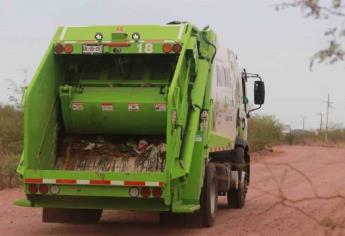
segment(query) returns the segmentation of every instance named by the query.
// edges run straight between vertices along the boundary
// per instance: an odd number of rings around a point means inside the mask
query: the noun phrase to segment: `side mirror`
[[[265,86],[263,81],[255,81],[254,84],[254,102],[256,105],[260,105],[264,104],[265,98]]]

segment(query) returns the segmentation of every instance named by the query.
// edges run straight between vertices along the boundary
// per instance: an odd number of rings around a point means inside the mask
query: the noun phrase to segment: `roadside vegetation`
[[[282,132],[282,124],[273,116],[263,115],[261,116],[257,115],[253,116],[249,119],[248,130],[248,140],[251,152],[263,150],[271,150],[272,146],[278,144],[282,143],[284,140],[284,136]]]
[[[7,105],[3,106],[0,105],[0,159],[1,163],[0,168],[0,190],[7,187],[15,187],[19,185],[20,181],[16,173],[16,168],[19,161],[23,146],[23,115],[21,110],[16,109],[12,106]]]
[[[328,139],[329,140],[325,141],[325,131],[301,131],[295,132],[297,131],[293,131],[289,134],[286,134],[286,142],[291,145],[308,145],[329,146],[345,146],[345,129],[343,128],[331,128],[328,132]]]

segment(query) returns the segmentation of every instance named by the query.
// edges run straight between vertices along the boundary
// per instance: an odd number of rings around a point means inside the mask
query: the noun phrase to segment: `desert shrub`
[[[20,156],[21,155],[1,155],[0,158],[1,163],[0,168],[0,177],[1,175],[0,182],[0,190],[6,188],[10,188],[18,186],[21,182],[16,171],[17,166],[19,162]]]
[[[345,142],[345,129],[333,129],[335,130],[331,130],[328,135],[329,139],[330,140],[334,142]]]
[[[0,168],[0,189],[8,187],[14,187],[18,185],[20,181],[16,172],[16,168],[18,164],[22,150],[23,146],[23,115],[22,111],[17,109],[12,106],[0,106],[0,159],[1,163]]]
[[[309,145],[328,145],[340,143],[345,143],[345,129],[330,129],[328,133],[328,142],[325,142],[325,131],[320,132],[306,131],[298,130],[298,133],[296,130],[292,132],[292,134],[286,136],[286,140],[291,144]],[[292,137],[293,141],[294,142],[290,143],[288,139],[290,139],[288,138]]]
[[[254,116],[249,119],[248,141],[250,146],[251,151],[256,151],[265,149],[275,144],[281,143],[283,139],[282,126],[274,116],[261,115],[263,116]]]

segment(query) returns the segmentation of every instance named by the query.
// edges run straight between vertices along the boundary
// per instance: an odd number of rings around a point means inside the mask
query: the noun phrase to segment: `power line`
[[[328,140],[328,131],[329,115],[329,111],[331,107],[331,104],[334,103],[330,101],[330,95],[328,92],[328,96],[327,101],[324,101],[325,104],[326,102],[326,125],[325,138],[325,142],[329,141]]]
[[[302,116],[301,119],[302,117],[302,129],[305,130],[305,123],[306,117]]]
[[[321,116],[320,117],[320,125],[319,132],[321,135],[322,130],[323,120],[323,113],[318,113],[317,115]]]

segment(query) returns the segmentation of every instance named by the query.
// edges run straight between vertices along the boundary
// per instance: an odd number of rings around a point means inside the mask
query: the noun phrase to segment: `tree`
[[[18,110],[22,109],[22,105],[24,93],[26,88],[27,88],[27,80],[28,72],[26,68],[25,68],[22,70],[24,74],[24,80],[19,83],[21,84],[17,84],[14,80],[10,79],[6,79],[7,83],[8,81],[8,85],[7,89],[9,90],[8,101],[9,104]]]
[[[310,66],[311,70],[316,60],[319,63],[326,63],[333,64],[340,61],[343,61],[345,56],[344,46],[341,42],[345,37],[345,5],[344,0],[292,0],[275,5],[277,11],[278,10],[289,8],[300,8],[304,17],[313,18],[317,20],[324,20],[335,19],[335,18],[339,20],[339,24],[332,27],[326,30],[324,34],[328,39],[328,47],[320,50],[313,55],[311,59]]]

